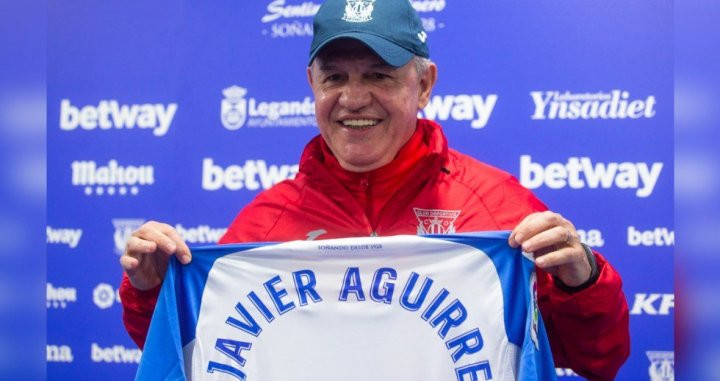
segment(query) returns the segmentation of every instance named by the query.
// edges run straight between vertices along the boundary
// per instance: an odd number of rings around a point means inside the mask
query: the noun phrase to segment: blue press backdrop
[[[218,1],[50,2],[48,32],[48,79],[47,375],[50,380],[79,379],[127,380],[133,377],[140,354],[122,327],[120,303],[116,293],[122,273],[117,261],[127,235],[144,221],[155,219],[175,225],[190,244],[216,241],[239,210],[261,190],[293,174],[304,144],[318,133],[313,121],[312,95],[305,76],[312,20],[318,2],[296,0]],[[431,58],[439,65],[439,81],[424,116],[440,121],[452,147],[513,173],[551,207],[574,222],[588,243],[602,252],[621,273],[631,312],[632,355],[617,377],[621,380],[650,380],[653,374],[673,375],[673,154],[672,7],[671,1],[523,2],[413,0],[428,30]],[[560,377],[574,379],[570,372],[558,370]]]

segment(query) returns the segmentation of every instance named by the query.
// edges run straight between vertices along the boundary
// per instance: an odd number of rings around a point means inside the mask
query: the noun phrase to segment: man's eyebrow
[[[323,71],[327,71],[336,70],[337,68],[337,66],[331,63],[327,63],[329,64],[322,64],[319,68],[319,70]]]

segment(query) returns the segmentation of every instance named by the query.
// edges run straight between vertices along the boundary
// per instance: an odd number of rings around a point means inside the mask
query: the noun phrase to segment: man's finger
[[[151,241],[155,243],[158,249],[168,255],[175,253],[177,246],[175,242],[167,235],[156,228],[149,226],[145,225],[138,229],[135,233],[136,237],[143,239],[147,241]]]
[[[541,213],[532,213],[524,218],[513,230],[510,235],[509,240],[509,245],[514,248],[516,248],[520,246],[524,240],[523,233],[519,233],[525,230],[529,222],[539,217]]]
[[[554,245],[564,245],[569,243],[569,237],[571,233],[564,226],[556,226],[547,230],[539,232],[540,233],[534,235],[521,244],[524,251],[530,253],[546,247],[550,247]]]
[[[124,271],[128,273],[129,276],[136,269],[139,264],[139,260],[130,256],[126,255],[124,255],[120,257],[120,263]]]
[[[535,263],[538,267],[542,269],[546,269],[567,264],[573,263],[577,260],[576,249],[572,247],[566,247],[559,250],[552,251],[540,256],[535,259]]]
[[[171,229],[167,234],[170,239],[176,244],[176,248],[175,255],[179,261],[183,264],[188,264],[192,258],[191,253],[189,248],[178,232],[174,229]]]
[[[562,226],[566,224],[566,220],[560,215],[556,213],[548,211],[545,211],[532,216],[534,218],[528,218],[516,227],[515,231],[514,240],[519,244],[523,244],[528,239],[541,232],[549,229],[555,226]]]
[[[142,239],[142,238],[131,236],[128,240],[126,244],[126,250],[125,254],[131,257],[136,258],[142,255],[151,253],[157,250],[157,246],[154,242]]]

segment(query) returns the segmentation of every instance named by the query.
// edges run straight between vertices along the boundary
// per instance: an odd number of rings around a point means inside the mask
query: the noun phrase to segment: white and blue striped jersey
[[[447,236],[408,236],[357,238],[265,244],[236,244],[194,248],[192,262],[185,266],[171,260],[156,307],[137,376],[138,381],[163,379],[277,381],[286,380],[330,381],[391,380],[555,380],[555,371],[550,349],[537,306],[534,264],[519,250],[507,246],[508,232],[488,232]]]

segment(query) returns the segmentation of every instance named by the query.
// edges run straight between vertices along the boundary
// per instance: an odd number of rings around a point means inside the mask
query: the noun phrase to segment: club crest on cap
[[[376,0],[347,0],[347,3],[345,7],[345,11],[342,20],[350,22],[366,22],[372,20],[372,13],[374,8],[373,4]]]

